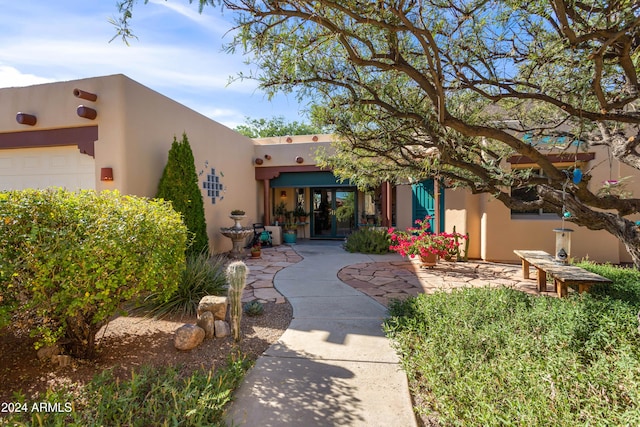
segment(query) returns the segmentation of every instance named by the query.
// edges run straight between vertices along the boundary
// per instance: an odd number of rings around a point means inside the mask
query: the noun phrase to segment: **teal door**
[[[431,226],[430,230],[435,231],[435,219],[434,221],[435,212],[434,179],[429,179],[412,185],[412,212],[413,224],[418,219],[423,220],[427,215],[431,216],[430,224]],[[439,211],[440,225],[439,233],[444,231],[444,193],[441,188],[440,195],[440,207]]]

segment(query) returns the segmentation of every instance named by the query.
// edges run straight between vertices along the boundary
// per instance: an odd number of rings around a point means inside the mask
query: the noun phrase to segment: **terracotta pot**
[[[436,266],[438,259],[438,258],[437,254],[430,254],[426,256],[420,256],[420,259],[423,267],[432,268]]]
[[[251,258],[259,258],[261,256],[261,252],[251,252]]]

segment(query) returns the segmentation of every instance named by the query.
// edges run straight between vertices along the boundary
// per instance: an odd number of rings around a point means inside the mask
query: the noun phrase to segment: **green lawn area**
[[[534,296],[510,289],[466,289],[453,292],[425,295],[392,304],[385,327],[401,358],[403,367],[407,373],[419,416],[424,419],[438,420],[442,426],[502,426],[515,425],[538,426],[587,426],[640,425],[640,336],[637,317],[640,306],[640,271],[582,263],[582,267],[614,280],[613,286],[594,288],[591,294],[572,295],[563,299]]]

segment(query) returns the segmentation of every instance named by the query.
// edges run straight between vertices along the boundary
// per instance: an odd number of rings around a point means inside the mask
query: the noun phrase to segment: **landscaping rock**
[[[214,320],[226,320],[226,315],[228,300],[226,296],[206,296],[201,299],[198,306],[197,311],[198,316],[207,311],[212,313],[214,317]]]
[[[190,350],[198,346],[204,340],[205,336],[205,331],[200,327],[196,325],[192,324],[185,324],[176,330],[174,340],[174,346],[179,350]]]
[[[198,319],[197,324],[200,327],[205,331],[205,338],[209,339],[214,337],[214,317],[212,313],[208,311],[204,311]]]
[[[64,367],[69,366],[72,360],[71,356],[67,355],[53,355],[51,359],[54,363],[59,365],[59,367]]]
[[[228,322],[221,320],[217,320],[214,322],[215,326],[215,336],[218,338],[222,338],[230,335],[231,331],[230,332],[230,327]]]
[[[46,361],[51,359],[55,356],[60,354],[62,352],[61,351],[58,345],[55,344],[51,346],[47,346],[40,348],[37,352],[37,356],[40,361]]]

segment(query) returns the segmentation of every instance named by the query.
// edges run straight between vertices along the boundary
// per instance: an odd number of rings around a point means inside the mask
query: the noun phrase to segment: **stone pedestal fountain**
[[[231,238],[233,246],[229,256],[235,259],[240,259],[244,257],[244,245],[247,237],[253,234],[253,228],[243,227],[240,221],[246,217],[245,215],[230,215],[230,218],[234,220],[235,224],[231,227],[221,227],[220,232],[226,237]]]

